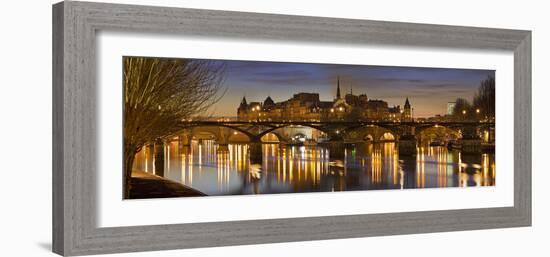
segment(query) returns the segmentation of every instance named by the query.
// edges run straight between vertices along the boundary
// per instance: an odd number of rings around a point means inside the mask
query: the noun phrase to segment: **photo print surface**
[[[264,194],[369,190],[388,190],[488,186],[495,186],[495,70],[487,70],[330,64],[145,57],[123,56],[124,144],[124,199]]]

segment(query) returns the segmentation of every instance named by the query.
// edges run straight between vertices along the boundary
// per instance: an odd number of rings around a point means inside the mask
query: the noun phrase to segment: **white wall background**
[[[196,8],[318,16],[475,26],[533,30],[533,227],[522,228],[381,237],[215,248],[124,254],[118,256],[341,256],[399,256],[483,256],[548,256],[550,251],[547,244],[550,233],[550,207],[547,198],[550,193],[548,164],[545,159],[550,136],[545,127],[550,125],[546,118],[550,95],[550,80],[546,73],[550,66],[550,29],[546,1],[469,1],[406,0],[364,1],[340,0],[336,1],[294,0],[261,1],[247,0],[213,0],[173,1],[155,1],[160,5],[174,5]],[[0,65],[1,69],[0,94],[0,178],[0,256],[55,256],[50,251],[51,239],[51,5],[55,1],[33,0],[4,2],[0,13],[2,38],[0,42]],[[152,1],[140,0],[128,0],[124,2],[144,3]]]

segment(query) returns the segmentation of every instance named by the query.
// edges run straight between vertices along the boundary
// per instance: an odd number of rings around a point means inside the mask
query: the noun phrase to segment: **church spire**
[[[237,110],[237,112],[239,116],[243,113],[247,113],[248,107],[248,106],[245,96],[243,96],[242,100]],[[240,116],[239,119],[241,118]]]
[[[340,85],[339,76],[337,76],[337,96],[336,94],[337,99],[340,99],[341,98],[340,89]]]
[[[353,95],[353,86],[351,82],[350,85],[350,94]]]

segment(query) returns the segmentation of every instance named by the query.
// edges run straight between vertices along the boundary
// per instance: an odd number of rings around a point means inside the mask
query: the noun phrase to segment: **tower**
[[[245,97],[243,96],[242,100],[239,106],[237,112],[239,120],[240,119],[244,119],[248,112],[248,105]]]
[[[411,107],[408,97],[407,97],[405,102],[402,115],[402,119],[406,121],[408,121],[412,120]]]
[[[245,97],[244,95],[240,104],[239,108],[246,107],[244,108],[248,107],[248,105]]]
[[[341,98],[340,88],[339,75],[337,78],[337,91],[336,98],[339,99]]]

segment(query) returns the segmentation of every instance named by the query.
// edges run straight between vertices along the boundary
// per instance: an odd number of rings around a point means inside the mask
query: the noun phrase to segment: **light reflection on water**
[[[328,150],[319,146],[287,146],[275,144],[262,144],[262,164],[252,164],[249,159],[249,146],[245,144],[231,144],[226,147],[220,147],[212,141],[205,141],[201,144],[194,140],[190,147],[179,147],[176,141],[165,145],[165,177],[196,189],[209,195],[269,194],[274,193],[313,192],[388,189],[449,187],[484,186],[493,186],[495,182],[495,167],[494,154],[465,155],[440,146],[434,147],[427,146],[418,148],[418,154],[414,157],[399,156],[395,144],[391,142],[376,144],[359,144],[347,148],[342,158],[332,158]],[[154,173],[154,161],[147,147],[136,155],[134,169]]]

